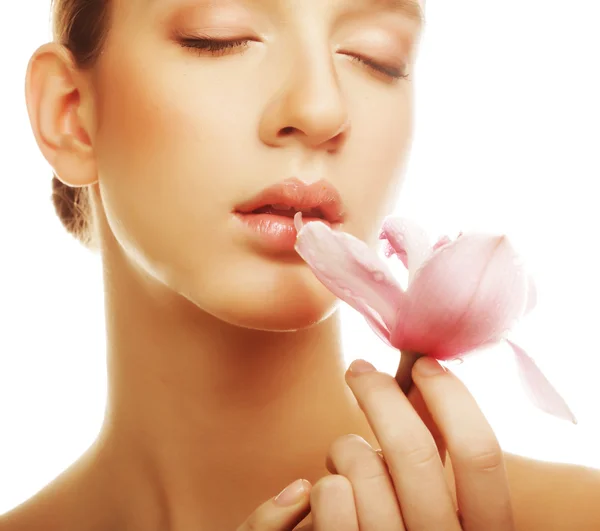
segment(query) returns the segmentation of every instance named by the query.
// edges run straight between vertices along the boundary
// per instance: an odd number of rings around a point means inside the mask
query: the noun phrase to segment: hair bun
[[[92,233],[90,225],[91,215],[89,204],[89,192],[87,187],[77,188],[68,186],[63,183],[53,174],[52,183],[52,201],[57,215],[69,233],[71,234],[87,247],[92,247]]]

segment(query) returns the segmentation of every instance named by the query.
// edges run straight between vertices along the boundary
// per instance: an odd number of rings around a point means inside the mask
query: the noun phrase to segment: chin
[[[323,306],[310,305],[305,303],[298,304],[296,300],[288,303],[278,303],[257,305],[253,304],[238,305],[235,309],[228,305],[223,311],[214,315],[223,321],[238,327],[257,330],[278,332],[295,331],[309,328],[327,319],[336,310],[336,302],[332,301],[331,305]]]
[[[331,316],[337,308],[339,300],[317,280],[306,265],[292,267],[277,267],[275,271],[250,271],[221,273],[221,278],[227,276],[230,280],[226,283],[210,283],[214,288],[195,290],[195,294],[188,293],[187,298],[197,306],[220,320],[239,327],[267,331],[291,331],[309,328]]]

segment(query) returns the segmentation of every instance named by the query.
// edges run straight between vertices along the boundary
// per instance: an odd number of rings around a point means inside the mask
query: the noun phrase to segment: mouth
[[[327,217],[319,207],[307,209],[298,209],[297,207],[281,204],[270,204],[257,208],[248,214],[267,214],[275,216],[279,216],[293,219],[297,212],[302,212],[304,218],[308,218],[318,220],[329,221]]]
[[[264,190],[252,199],[236,207],[233,213],[243,224],[245,229],[250,229],[252,236],[259,245],[272,251],[294,251],[297,232],[294,222],[294,216],[300,211],[304,222],[320,221],[334,228],[344,221],[343,208],[340,193],[329,183],[322,181],[308,185],[298,179],[293,178],[272,186]]]
[[[235,209],[236,213],[248,215],[253,214],[267,214],[287,218],[293,218],[297,212],[302,212],[304,218],[325,221],[332,225],[343,222],[344,213],[340,194],[335,187],[326,181],[322,181],[308,185],[298,179],[292,178],[266,189],[249,201],[240,205]]]

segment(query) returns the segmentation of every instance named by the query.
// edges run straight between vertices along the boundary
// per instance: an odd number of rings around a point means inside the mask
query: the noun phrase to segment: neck
[[[341,351],[339,323],[337,313],[308,329],[291,332],[269,332],[238,328],[216,319],[166,287],[149,280],[123,261],[117,267],[105,266],[109,393],[105,422],[99,441],[104,455],[102,466],[113,471],[110,482],[121,482],[117,511],[129,520],[125,527],[151,529],[236,528],[254,509],[295,479],[306,478],[313,483],[326,474],[325,459],[331,443],[342,434],[357,433],[376,445],[372,432],[344,380],[346,364]],[[132,515],[146,514],[144,522],[131,522]]]

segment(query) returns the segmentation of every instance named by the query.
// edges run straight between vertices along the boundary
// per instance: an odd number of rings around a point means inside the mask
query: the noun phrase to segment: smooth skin
[[[347,374],[347,381],[381,444],[385,463],[367,442],[355,436],[339,440],[332,446],[329,456],[339,484],[334,487],[344,494],[344,502],[337,506],[329,502],[328,487],[314,490],[313,516],[316,528],[325,530],[342,529],[367,531],[384,530],[423,530],[456,531],[461,529],[452,493],[446,481],[442,459],[447,449],[455,465],[457,499],[465,530],[509,531],[515,530],[508,481],[501,449],[491,428],[475,402],[462,383],[433,359],[423,358],[414,367],[415,382],[431,414],[440,447],[436,444],[436,439],[390,375],[374,371],[363,361],[354,362]],[[334,513],[330,507],[338,507],[339,513]]]
[[[382,446],[377,450],[361,437],[351,434],[338,438],[332,445],[327,457],[327,468],[332,473],[300,492],[294,503],[282,508],[274,499],[264,503],[237,531],[287,531],[292,529],[322,531],[513,531],[569,530],[592,531],[600,528],[600,511],[593,505],[600,488],[600,477],[597,470],[549,464],[537,469],[525,460],[513,464],[515,457],[502,451],[492,429],[472,396],[461,381],[450,371],[433,359],[424,357],[418,360],[412,371],[414,385],[406,398],[392,376],[378,371],[365,360],[356,360],[346,372],[346,380]],[[550,488],[556,488],[553,497],[513,500],[518,488],[512,492],[508,464],[513,476],[525,480],[517,471],[528,475],[529,489],[538,481],[551,481]],[[296,527],[310,509],[313,523]],[[451,459],[453,463],[450,477],[444,467]]]
[[[292,522],[326,528],[333,519],[350,518],[351,525],[374,526],[401,513],[409,531],[433,525],[458,526],[449,497],[455,489],[467,525],[510,518],[501,458],[487,422],[465,389],[449,375],[416,381],[408,403],[388,376],[375,373],[347,380],[337,301],[297,255],[264,253],[241,228],[232,210],[267,187],[293,176],[312,184],[324,178],[338,188],[347,212],[343,230],[376,246],[378,226],[396,202],[412,141],[414,64],[421,32],[415,9],[398,11],[382,0],[113,0],[110,32],[97,64],[90,71],[77,68],[67,48],[51,42],[36,49],[27,68],[25,93],[31,128],[40,151],[63,184],[88,187],[101,256],[105,298],[108,396],[104,422],[96,441],[74,464],[32,498],[0,518],[0,530],[91,531],[230,531],[250,518],[249,529],[288,529]],[[504,454],[515,522],[519,531],[595,530],[600,528],[598,472],[586,468],[538,462]],[[291,509],[277,506],[272,498],[287,485],[303,477],[313,486],[309,497]],[[248,41],[216,56],[188,45],[199,38]],[[431,440],[441,443],[443,434],[449,453],[445,468],[450,494],[446,491]],[[359,439],[384,452],[396,489],[382,479],[373,452]],[[42,176],[21,176],[29,186],[51,186]],[[381,491],[372,507],[365,481]],[[424,400],[437,424],[428,418]],[[60,322],[68,330],[68,314]]]
[[[333,474],[320,480],[309,493],[313,528],[317,531],[460,531],[512,531],[516,529],[503,453],[491,428],[473,398],[459,379],[433,359],[422,358],[414,365],[413,376],[416,387],[409,394],[413,402],[418,394],[421,408],[416,408],[402,392],[392,376],[376,371],[372,365],[362,360],[355,361],[346,373],[346,380],[381,444],[381,455],[364,438],[351,434],[334,441],[327,457],[328,470]],[[444,469],[447,451],[454,464],[456,488],[448,483]],[[254,522],[245,524],[241,529],[253,529],[259,516],[253,515]],[[303,502],[289,509],[300,511],[307,505],[306,495]],[[288,521],[279,527],[264,527],[264,529],[291,529]]]

